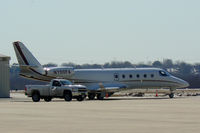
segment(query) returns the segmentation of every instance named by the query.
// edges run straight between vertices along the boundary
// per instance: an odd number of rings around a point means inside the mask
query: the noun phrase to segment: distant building
[[[9,98],[10,96],[10,78],[9,65],[10,57],[0,54],[0,98]]]

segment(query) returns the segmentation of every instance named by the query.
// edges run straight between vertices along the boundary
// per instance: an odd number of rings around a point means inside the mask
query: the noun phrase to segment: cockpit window
[[[60,81],[62,85],[71,85],[73,84],[69,81],[65,80],[61,81]]]
[[[159,74],[162,76],[170,76],[166,73],[168,72],[163,71],[159,71]]]

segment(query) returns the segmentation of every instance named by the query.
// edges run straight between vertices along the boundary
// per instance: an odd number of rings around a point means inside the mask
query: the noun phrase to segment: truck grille
[[[81,92],[86,92],[88,90],[85,88],[79,88],[78,91]]]

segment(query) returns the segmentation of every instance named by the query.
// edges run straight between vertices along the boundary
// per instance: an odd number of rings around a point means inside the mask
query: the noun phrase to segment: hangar
[[[11,57],[7,56],[0,54],[0,98],[9,98],[10,96],[10,73],[9,64],[10,58]]]

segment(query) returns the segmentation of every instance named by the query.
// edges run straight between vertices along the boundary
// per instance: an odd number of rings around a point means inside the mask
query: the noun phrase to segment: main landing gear
[[[96,96],[97,98],[97,100],[103,100],[104,99],[104,95],[100,94],[102,93],[95,94],[97,93],[88,93],[88,99],[90,100],[94,100]]]

